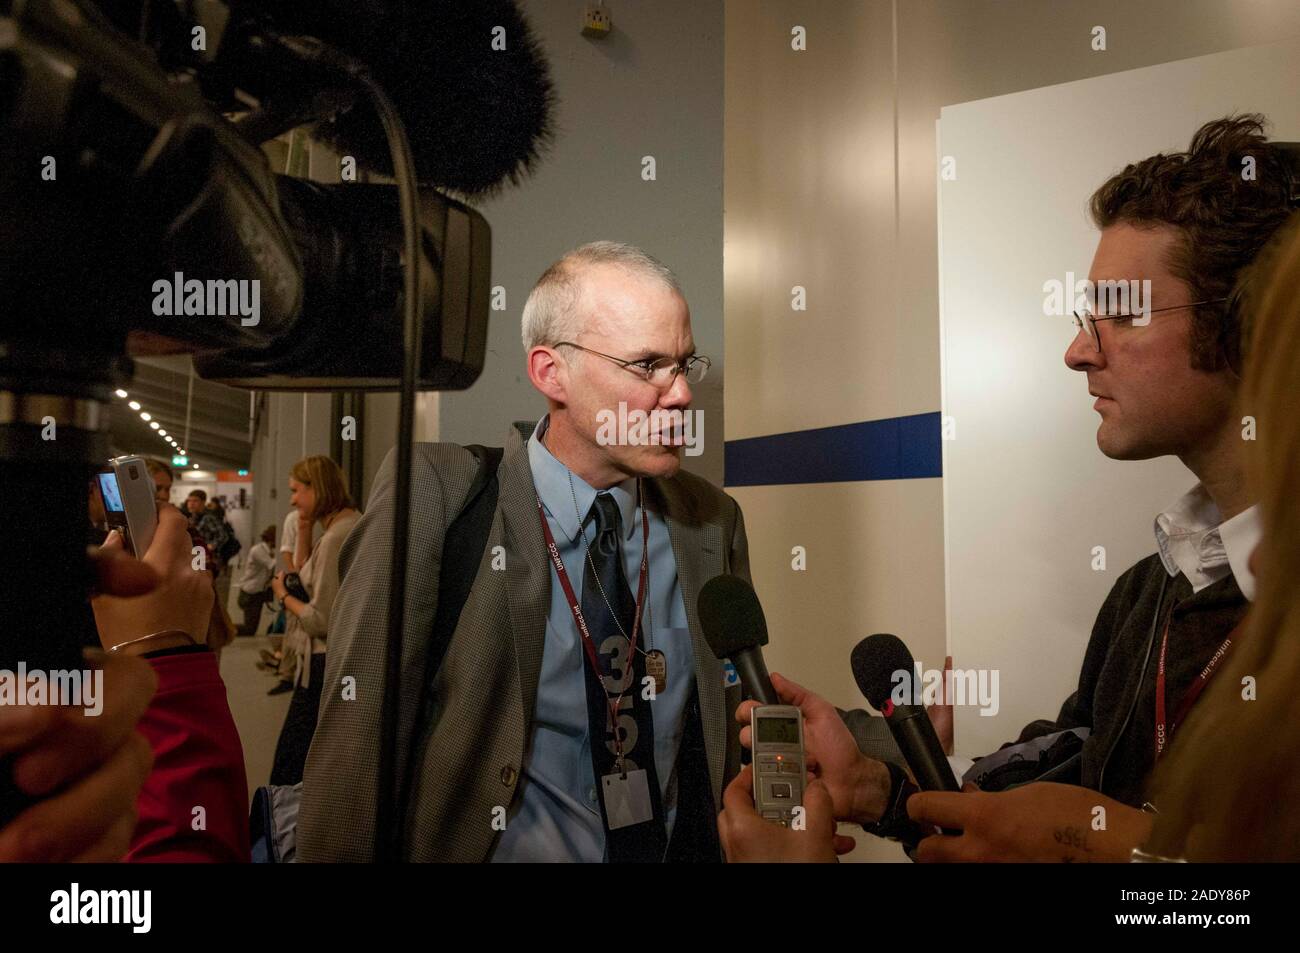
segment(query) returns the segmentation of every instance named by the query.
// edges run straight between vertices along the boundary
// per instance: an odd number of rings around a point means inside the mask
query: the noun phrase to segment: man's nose
[[[1103,367],[1105,363],[1104,354],[1097,349],[1092,340],[1083,329],[1079,329],[1075,337],[1065,352],[1064,359],[1067,366],[1076,371],[1086,371]]]
[[[684,373],[676,374],[670,387],[663,395],[660,401],[661,405],[667,407],[678,407],[685,408],[692,402],[692,391]]]

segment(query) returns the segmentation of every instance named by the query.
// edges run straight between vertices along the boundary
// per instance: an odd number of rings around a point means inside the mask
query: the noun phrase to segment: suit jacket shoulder
[[[681,469],[673,477],[656,480],[660,490],[679,510],[673,515],[692,519],[698,522],[726,523],[739,517],[740,508],[734,498],[704,478]]]

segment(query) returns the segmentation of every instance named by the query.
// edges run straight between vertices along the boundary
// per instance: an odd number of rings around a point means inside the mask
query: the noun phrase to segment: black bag
[[[460,512],[448,527],[444,540],[438,599],[426,670],[426,688],[430,685],[444,657],[475,578],[486,544],[496,506],[499,489],[496,474],[503,455],[503,448],[491,448],[469,444],[466,448],[479,459],[479,469]],[[448,561],[447,554],[458,554],[458,558]]]
[[[312,601],[301,579],[300,575],[296,572],[286,574],[283,580],[287,595],[291,596],[300,601],[308,604]]]
[[[970,781],[984,791],[1005,791],[1034,781],[1044,781],[1080,785],[1083,747],[1092,730],[1088,728],[1080,727],[1047,734],[1022,742],[1004,745],[998,751],[977,760],[962,778],[963,782]]]
[[[224,533],[225,537],[218,550],[218,555],[224,563],[229,563],[242,550],[242,545],[234,533],[226,529]]]

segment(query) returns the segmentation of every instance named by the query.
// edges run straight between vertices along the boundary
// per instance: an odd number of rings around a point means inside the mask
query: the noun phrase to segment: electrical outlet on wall
[[[595,2],[586,2],[584,9],[582,34],[589,37],[602,38],[608,36],[612,28],[612,23],[609,13],[602,0]]]

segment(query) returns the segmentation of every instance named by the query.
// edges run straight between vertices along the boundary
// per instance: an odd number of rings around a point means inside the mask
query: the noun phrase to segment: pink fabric
[[[228,704],[215,653],[205,651],[170,655],[149,659],[159,679],[158,689],[137,727],[150,743],[156,760],[137,802],[138,820],[126,862],[250,862],[248,794],[242,747]]]

